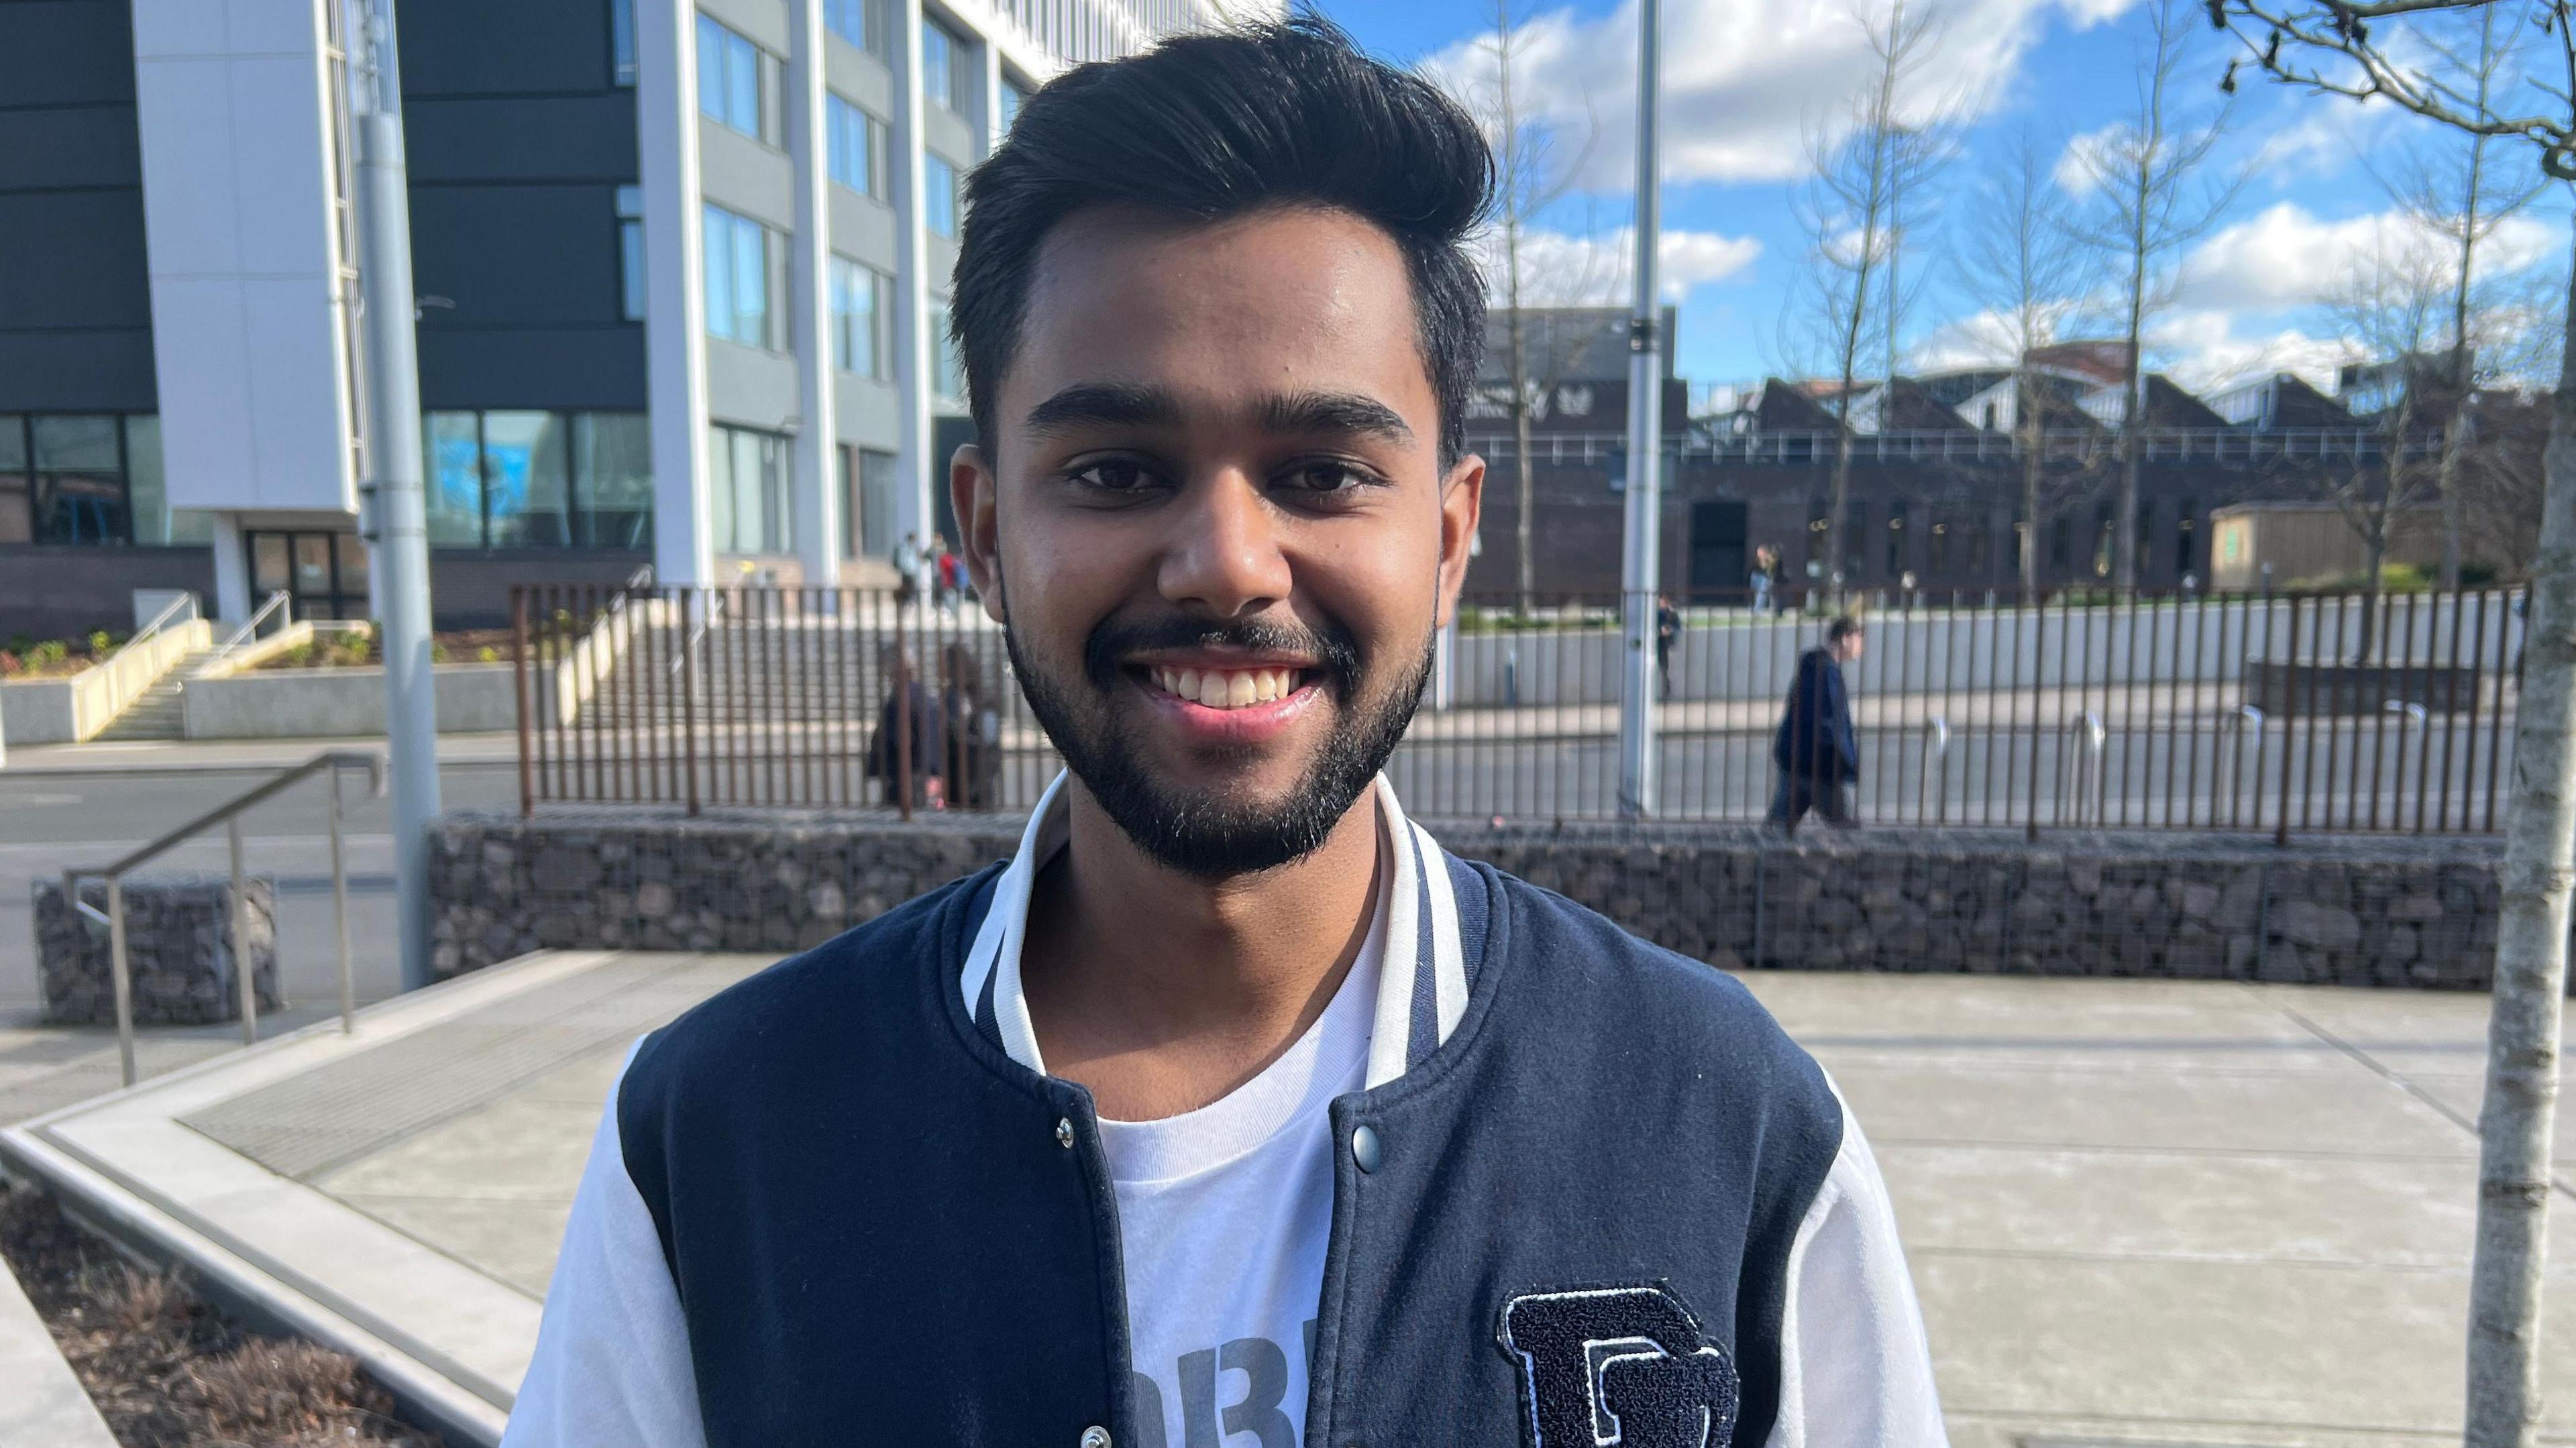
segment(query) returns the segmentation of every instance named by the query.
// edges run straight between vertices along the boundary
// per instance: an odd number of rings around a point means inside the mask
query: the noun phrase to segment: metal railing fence
[[[2296,833],[2489,833],[2502,823],[2523,628],[2518,590],[2124,598],[2073,590],[2024,599],[1990,591],[1851,595],[1867,643],[1844,671],[1860,765],[1850,798],[1863,825],[2220,830]],[[522,806],[650,804],[705,809],[1026,810],[1060,764],[1022,698],[1001,632],[971,599],[899,601],[893,593],[848,589],[527,587],[517,595]],[[1470,598],[1440,637],[1422,703],[1388,773],[1420,816],[1547,823],[1618,818],[1619,598],[1550,596],[1540,599]],[[1777,609],[1742,598],[1677,606],[1659,651],[1654,818],[1684,822],[1760,821],[1779,781],[1773,748],[1800,654],[1821,645],[1829,617],[1820,600],[1785,595]]]

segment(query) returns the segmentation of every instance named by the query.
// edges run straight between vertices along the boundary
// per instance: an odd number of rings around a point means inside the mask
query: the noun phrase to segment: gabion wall
[[[2459,839],[2323,840],[2280,848],[2242,835],[2046,834],[2036,845],[2009,831],[1804,831],[1791,842],[1749,828],[1539,829],[1432,824],[1444,844],[1596,908],[1647,939],[1723,967],[2203,978],[2472,989],[2490,981],[2497,905],[2496,841]],[[547,947],[792,951],[819,943],[914,895],[1010,853],[1019,823],[987,816],[934,818],[910,826],[874,819],[699,819],[603,812],[589,816],[450,816],[436,828],[431,869],[436,970],[446,976]]]
[[[229,931],[230,877],[140,877],[126,880],[123,893],[135,1021],[154,1024],[200,1024],[239,1020],[238,989]],[[49,881],[34,886],[34,932],[46,1021],[57,1024],[111,1024],[115,1021],[111,947],[107,930],[66,908],[61,882]],[[250,876],[245,882],[244,949],[254,964],[253,985],[262,1011],[278,1008],[274,879]],[[103,881],[83,881],[80,897],[103,912],[107,893]]]

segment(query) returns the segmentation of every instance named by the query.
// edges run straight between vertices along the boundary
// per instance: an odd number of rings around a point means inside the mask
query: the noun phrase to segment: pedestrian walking
[[[908,531],[894,548],[890,562],[897,575],[896,598],[899,607],[908,607],[920,598],[920,580],[923,556],[917,533]]]
[[[1945,1440],[1923,1329],[1887,1190],[1859,1127],[1822,1069],[1739,983],[1440,844],[1405,812],[1387,773],[1467,574],[1483,493],[1466,439],[1485,322],[1470,238],[1486,212],[1494,168],[1477,122],[1428,80],[1370,58],[1307,9],[1289,20],[1176,37],[1137,57],[1082,65],[1037,92],[973,176],[952,311],[982,438],[954,468],[962,547],[1032,713],[1068,766],[1034,805],[1015,853],[731,987],[644,1039],[611,1085],[505,1441],[509,1448],[677,1448],[834,1443],[1063,1448],[1232,1443],[1589,1448],[1615,1423],[1625,1444],[1940,1446]],[[924,837],[924,856],[965,859],[974,840]],[[717,886],[777,890],[768,870]]]
[[[1850,792],[1860,773],[1843,664],[1858,660],[1866,642],[1859,620],[1843,615],[1830,624],[1825,645],[1809,650],[1800,657],[1775,741],[1774,756],[1779,780],[1767,822],[1790,834],[1811,810],[1832,827],[1849,827],[1855,823]]]
[[[888,644],[880,657],[886,693],[867,752],[867,774],[883,786],[882,803],[892,806],[904,798],[905,782],[909,778],[911,806],[938,810],[944,804],[943,773],[946,751],[939,691],[920,678],[908,647]]]
[[[1656,612],[1656,650],[1659,697],[1669,699],[1672,691],[1671,672],[1671,652],[1683,629],[1683,617],[1668,596],[1658,593]]]
[[[984,685],[984,672],[971,649],[962,643],[950,643],[942,652],[940,695],[943,708],[946,747],[944,776],[947,803],[958,808],[989,809],[999,805],[1000,719]]]
[[[956,614],[963,570],[961,561],[942,535],[934,535],[932,547],[934,588],[938,605],[942,612],[952,615]]]
[[[1773,613],[1773,594],[1778,558],[1776,551],[1766,544],[1755,550],[1754,565],[1748,579],[1751,592],[1751,612],[1758,616]]]

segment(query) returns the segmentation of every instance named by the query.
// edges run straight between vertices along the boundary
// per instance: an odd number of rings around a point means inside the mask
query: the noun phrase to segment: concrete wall
[[[2031,846],[2013,832],[1893,831],[1782,842],[1743,828],[1564,831],[1458,826],[1437,831],[1448,847],[1564,893],[1668,948],[1724,966],[2265,980],[2480,989],[2492,974],[2498,846],[2492,840],[2320,841],[2281,850],[2236,836],[2061,834]],[[821,941],[1016,848],[1018,822],[1003,816],[954,816],[912,825],[820,817],[715,819],[641,811],[611,819],[451,815],[434,830],[431,875],[435,968],[445,976],[546,947],[792,951]]]
[[[0,739],[21,744],[76,742],[92,738],[190,651],[208,647],[212,626],[198,618],[168,627],[140,645],[123,648],[105,662],[68,677],[0,682]]]
[[[386,730],[383,669],[365,668],[277,670],[190,681],[182,694],[184,737],[192,739],[380,737]],[[434,670],[438,729],[442,732],[508,731],[516,727],[515,680],[511,665],[443,665]]]

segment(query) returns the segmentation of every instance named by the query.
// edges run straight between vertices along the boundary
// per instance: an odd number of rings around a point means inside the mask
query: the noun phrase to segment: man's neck
[[[1068,846],[1036,876],[1021,956],[1022,989],[1048,1072],[1089,1087],[1103,1116],[1119,1120],[1156,1120],[1207,1105],[1258,1074],[1311,1026],[1338,990],[1370,931],[1378,868],[1380,821],[1375,789],[1365,791],[1316,852],[1274,870],[1212,882],[1178,874],[1142,853],[1080,784],[1070,781]]]

